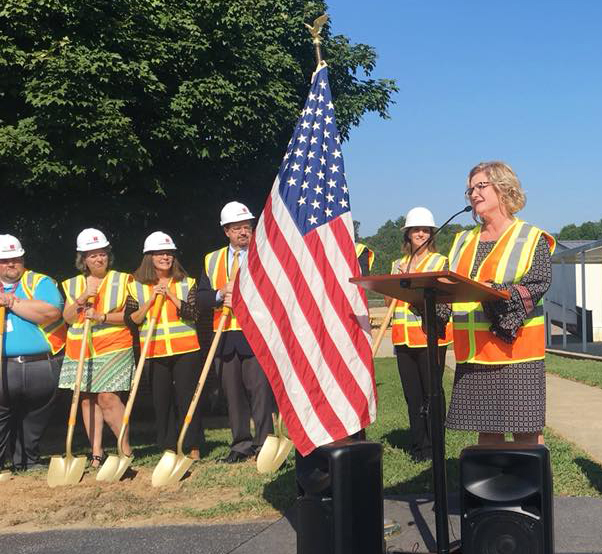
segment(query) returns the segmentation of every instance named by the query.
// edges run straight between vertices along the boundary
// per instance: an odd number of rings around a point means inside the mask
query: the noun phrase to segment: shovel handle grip
[[[160,312],[162,308],[165,297],[162,293],[155,298],[151,314],[151,318],[157,320],[159,317]]]

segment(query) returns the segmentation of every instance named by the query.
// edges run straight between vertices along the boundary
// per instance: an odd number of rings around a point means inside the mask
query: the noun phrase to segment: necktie
[[[239,251],[235,251],[233,256],[233,260],[232,265],[230,271],[230,276],[229,280],[232,281],[234,280],[238,271],[239,267],[239,257],[240,253]]]

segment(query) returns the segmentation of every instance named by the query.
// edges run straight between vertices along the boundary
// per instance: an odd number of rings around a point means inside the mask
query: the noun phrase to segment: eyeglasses
[[[479,193],[479,194],[487,187],[492,185],[494,183],[488,182],[479,182],[481,183],[477,183],[473,186],[466,189],[465,194],[466,198],[470,198],[475,191]]]
[[[161,257],[166,256],[171,258],[175,257],[175,254],[171,251],[156,251],[158,252],[153,252],[152,255],[156,257]]]
[[[229,230],[231,230],[237,233],[243,232],[251,232],[252,230],[252,226],[250,225],[239,225],[241,226],[235,225],[230,225]]]

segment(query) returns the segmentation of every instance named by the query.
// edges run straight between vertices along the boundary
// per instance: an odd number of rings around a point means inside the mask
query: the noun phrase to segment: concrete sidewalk
[[[1,551],[15,554],[78,554],[82,552],[91,552],[139,554],[181,554],[188,551],[197,554],[292,554],[296,552],[295,508],[293,507],[284,517],[274,522],[261,522],[232,525],[162,526],[122,529],[95,529],[41,532],[25,534],[0,535]],[[602,499],[559,497],[555,499],[555,554],[602,554],[602,530],[599,523],[602,519]],[[412,552],[436,552],[433,504],[431,497],[415,495],[385,499],[385,516],[399,523],[402,530],[387,539],[387,553]],[[457,495],[450,495],[450,539],[453,543],[460,535],[460,526]]]

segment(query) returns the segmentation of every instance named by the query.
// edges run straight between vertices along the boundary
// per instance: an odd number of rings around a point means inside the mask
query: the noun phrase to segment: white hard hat
[[[17,238],[9,234],[5,234],[0,236],[0,259],[6,259],[15,258],[23,256],[25,252],[20,242]]]
[[[410,209],[405,218],[405,224],[402,228],[402,231],[412,227],[427,227],[436,228],[433,215],[427,208],[421,207],[415,207]]]
[[[226,204],[221,211],[220,218],[220,227],[228,224],[252,219],[256,219],[245,205],[239,202],[234,201]]]
[[[159,231],[155,231],[148,236],[145,240],[143,249],[143,253],[154,251],[165,250],[177,250],[177,248],[171,237],[165,233]]]
[[[76,239],[77,251],[81,252],[85,252],[106,247],[110,245],[110,244],[105,235],[99,230],[92,228],[87,228],[80,232]]]

